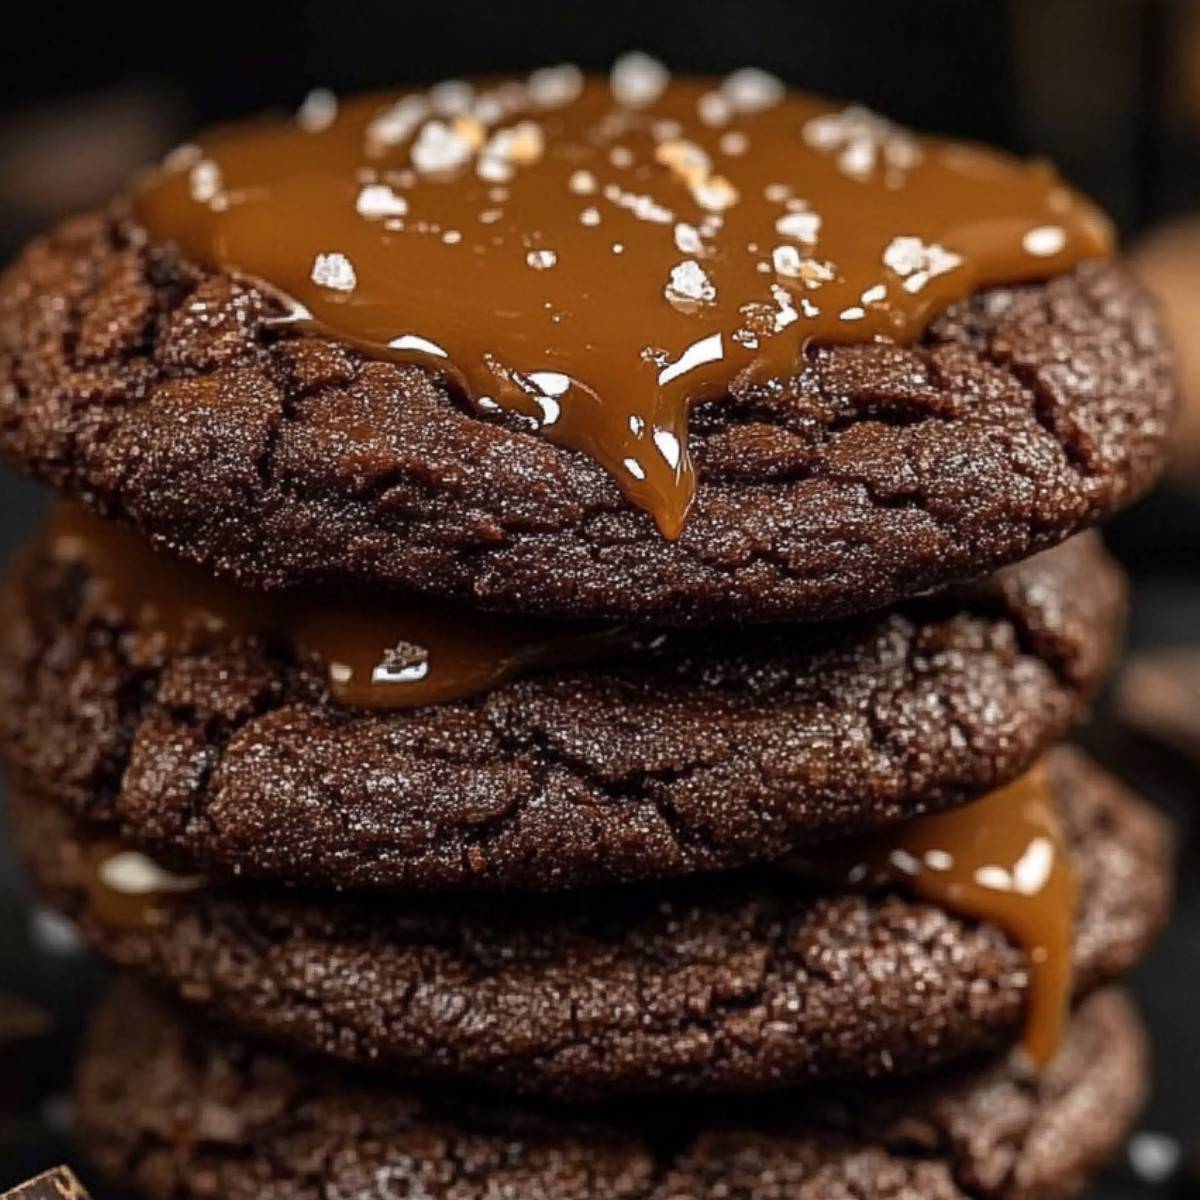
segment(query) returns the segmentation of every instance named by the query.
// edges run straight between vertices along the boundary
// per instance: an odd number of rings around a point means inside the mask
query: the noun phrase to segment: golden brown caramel
[[[90,913],[106,927],[123,930],[137,930],[152,926],[160,921],[163,907],[171,897],[199,890],[208,885],[203,877],[179,875],[168,871],[143,854],[116,841],[100,839],[87,845],[85,880]]]
[[[156,552],[139,535],[66,504],[56,510],[49,532],[52,553],[61,560],[85,564],[96,601],[115,610],[129,624],[177,649],[215,636],[236,637],[262,633],[291,643],[299,653],[316,656],[326,668],[330,693],[338,703],[370,708],[409,708],[455,700],[487,690],[514,676],[554,666],[652,649],[658,640],[654,633],[622,626],[556,623],[465,611],[449,603],[410,598],[358,601],[313,594],[265,596],[212,577],[199,569]]]
[[[1069,1012],[1078,888],[1044,768],[1038,767],[1016,782],[963,807],[919,818],[849,849],[850,882],[885,881],[901,884],[937,906],[1006,930],[1024,949],[1032,966],[1024,1045],[1039,1068],[1049,1063],[1062,1039]]]
[[[1045,277],[1112,249],[1108,223],[1043,163],[1024,163],[988,150],[913,135],[866,111],[787,91],[761,71],[739,71],[725,80],[669,79],[660,65],[635,54],[618,62],[610,79],[584,78],[572,67],[549,68],[523,80],[444,83],[424,92],[369,96],[342,103],[323,93],[312,96],[293,122],[262,122],[218,131],[176,152],[135,190],[135,211],[154,239],[177,243],[189,259],[253,277],[286,299],[297,324],[345,339],[368,353],[432,367],[464,390],[481,413],[508,410],[550,439],[590,455],[614,476],[629,498],[650,511],[667,538],[679,535],[696,487],[686,441],[689,406],[752,380],[789,378],[806,343],[917,339],[933,315],[981,286]]]

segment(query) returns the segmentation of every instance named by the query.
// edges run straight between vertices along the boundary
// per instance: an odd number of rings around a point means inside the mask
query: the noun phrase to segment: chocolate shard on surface
[[[4,1192],[0,1200],[90,1200],[89,1194],[69,1167],[65,1166],[58,1166],[39,1175]]]

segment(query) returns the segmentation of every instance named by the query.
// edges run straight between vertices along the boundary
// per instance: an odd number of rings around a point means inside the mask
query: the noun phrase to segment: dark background
[[[1169,217],[1200,210],[1200,0],[738,0],[476,3],[423,0],[193,0],[180,4],[24,2],[0,27],[0,260],[60,216],[102,201],[132,170],[203,124],[270,107],[294,107],[314,85],[349,91],[567,61],[602,70],[626,49],[643,48],[679,70],[723,72],[751,62],[805,88],[863,101],[907,123],[1051,156],[1075,183],[1101,200],[1134,246]],[[61,1094],[72,1038],[100,972],[26,911],[17,873],[0,846],[0,987],[32,997],[56,1015],[57,1034],[39,1043],[34,1067],[7,1068],[0,1043],[0,1187],[71,1152]],[[1180,918],[1134,982],[1160,1048],[1156,1090],[1142,1129],[1171,1138],[1149,1148],[1200,1154],[1200,1033],[1193,994],[1200,982],[1200,860],[1184,836]],[[1200,485],[1182,466],[1156,495],[1116,523],[1109,539],[1138,582],[1131,642],[1136,650],[1200,639]],[[1200,792],[1193,768],[1127,733],[1104,709],[1086,738],[1099,755],[1177,814],[1187,830]],[[7,558],[44,503],[38,491],[0,473],[0,554]],[[1117,1169],[1103,1196],[1128,1197],[1191,1190],[1187,1163],[1155,1190],[1126,1165]],[[5,1100],[26,1091],[15,1127],[4,1121]]]

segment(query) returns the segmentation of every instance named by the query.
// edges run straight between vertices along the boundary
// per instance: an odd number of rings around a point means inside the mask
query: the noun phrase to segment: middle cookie
[[[815,840],[861,832],[957,804],[1018,777],[1077,720],[1112,657],[1125,604],[1121,577],[1094,538],[1086,535],[979,583],[926,596],[889,611],[832,625],[693,631],[549,624],[397,602],[368,610],[331,598],[273,599],[230,588],[154,553],[134,534],[69,511],[31,548],[0,604],[0,751],[18,789],[57,798],[65,807],[178,869],[335,888],[428,891],[463,887],[547,890],[684,875],[763,861]]]

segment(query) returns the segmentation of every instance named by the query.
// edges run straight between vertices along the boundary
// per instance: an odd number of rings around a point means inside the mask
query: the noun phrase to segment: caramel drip
[[[913,341],[936,313],[980,287],[1047,277],[1112,249],[1109,223],[1043,163],[1017,161],[998,152],[910,134],[867,111],[788,91],[764,72],[740,71],[726,79],[667,79],[663,67],[630,55],[604,80],[561,66],[520,79],[445,83],[423,92],[372,95],[343,102],[315,93],[294,121],[265,121],[219,130],[175,152],[134,190],[135,213],[155,240],[176,243],[191,261],[253,277],[285,300],[297,325],[346,340],[369,354],[430,367],[464,391],[481,415],[504,410],[558,444],[585,452],[611,473],[630,500],[651,512],[666,538],[679,536],[696,487],[686,435],[690,406],[750,382],[790,378],[807,343]]]
[[[1061,1041],[1069,1014],[1078,887],[1044,767],[1039,766],[1016,782],[964,807],[919,818],[849,850],[852,882],[889,882],[909,888],[922,899],[967,917],[994,924],[1012,936],[1025,950],[1031,970],[1024,1040],[1026,1050],[1039,1069],[1048,1065]]]
[[[85,882],[89,911],[102,925],[119,930],[138,930],[151,927],[160,922],[164,906],[174,897],[203,889],[207,882],[202,876],[183,876],[168,871],[145,855],[117,841],[99,839],[85,848]]]
[[[555,623],[464,611],[449,603],[410,598],[358,601],[312,593],[268,596],[216,579],[191,565],[157,553],[137,534],[65,504],[56,510],[49,532],[51,551],[60,561],[79,562],[88,569],[94,602],[112,608],[139,631],[161,637],[170,648],[179,649],[217,637],[273,636],[291,644],[298,653],[317,657],[325,666],[331,696],[341,704],[370,708],[410,708],[456,700],[488,690],[517,675],[558,665],[653,651],[659,640],[653,633],[624,626]]]

